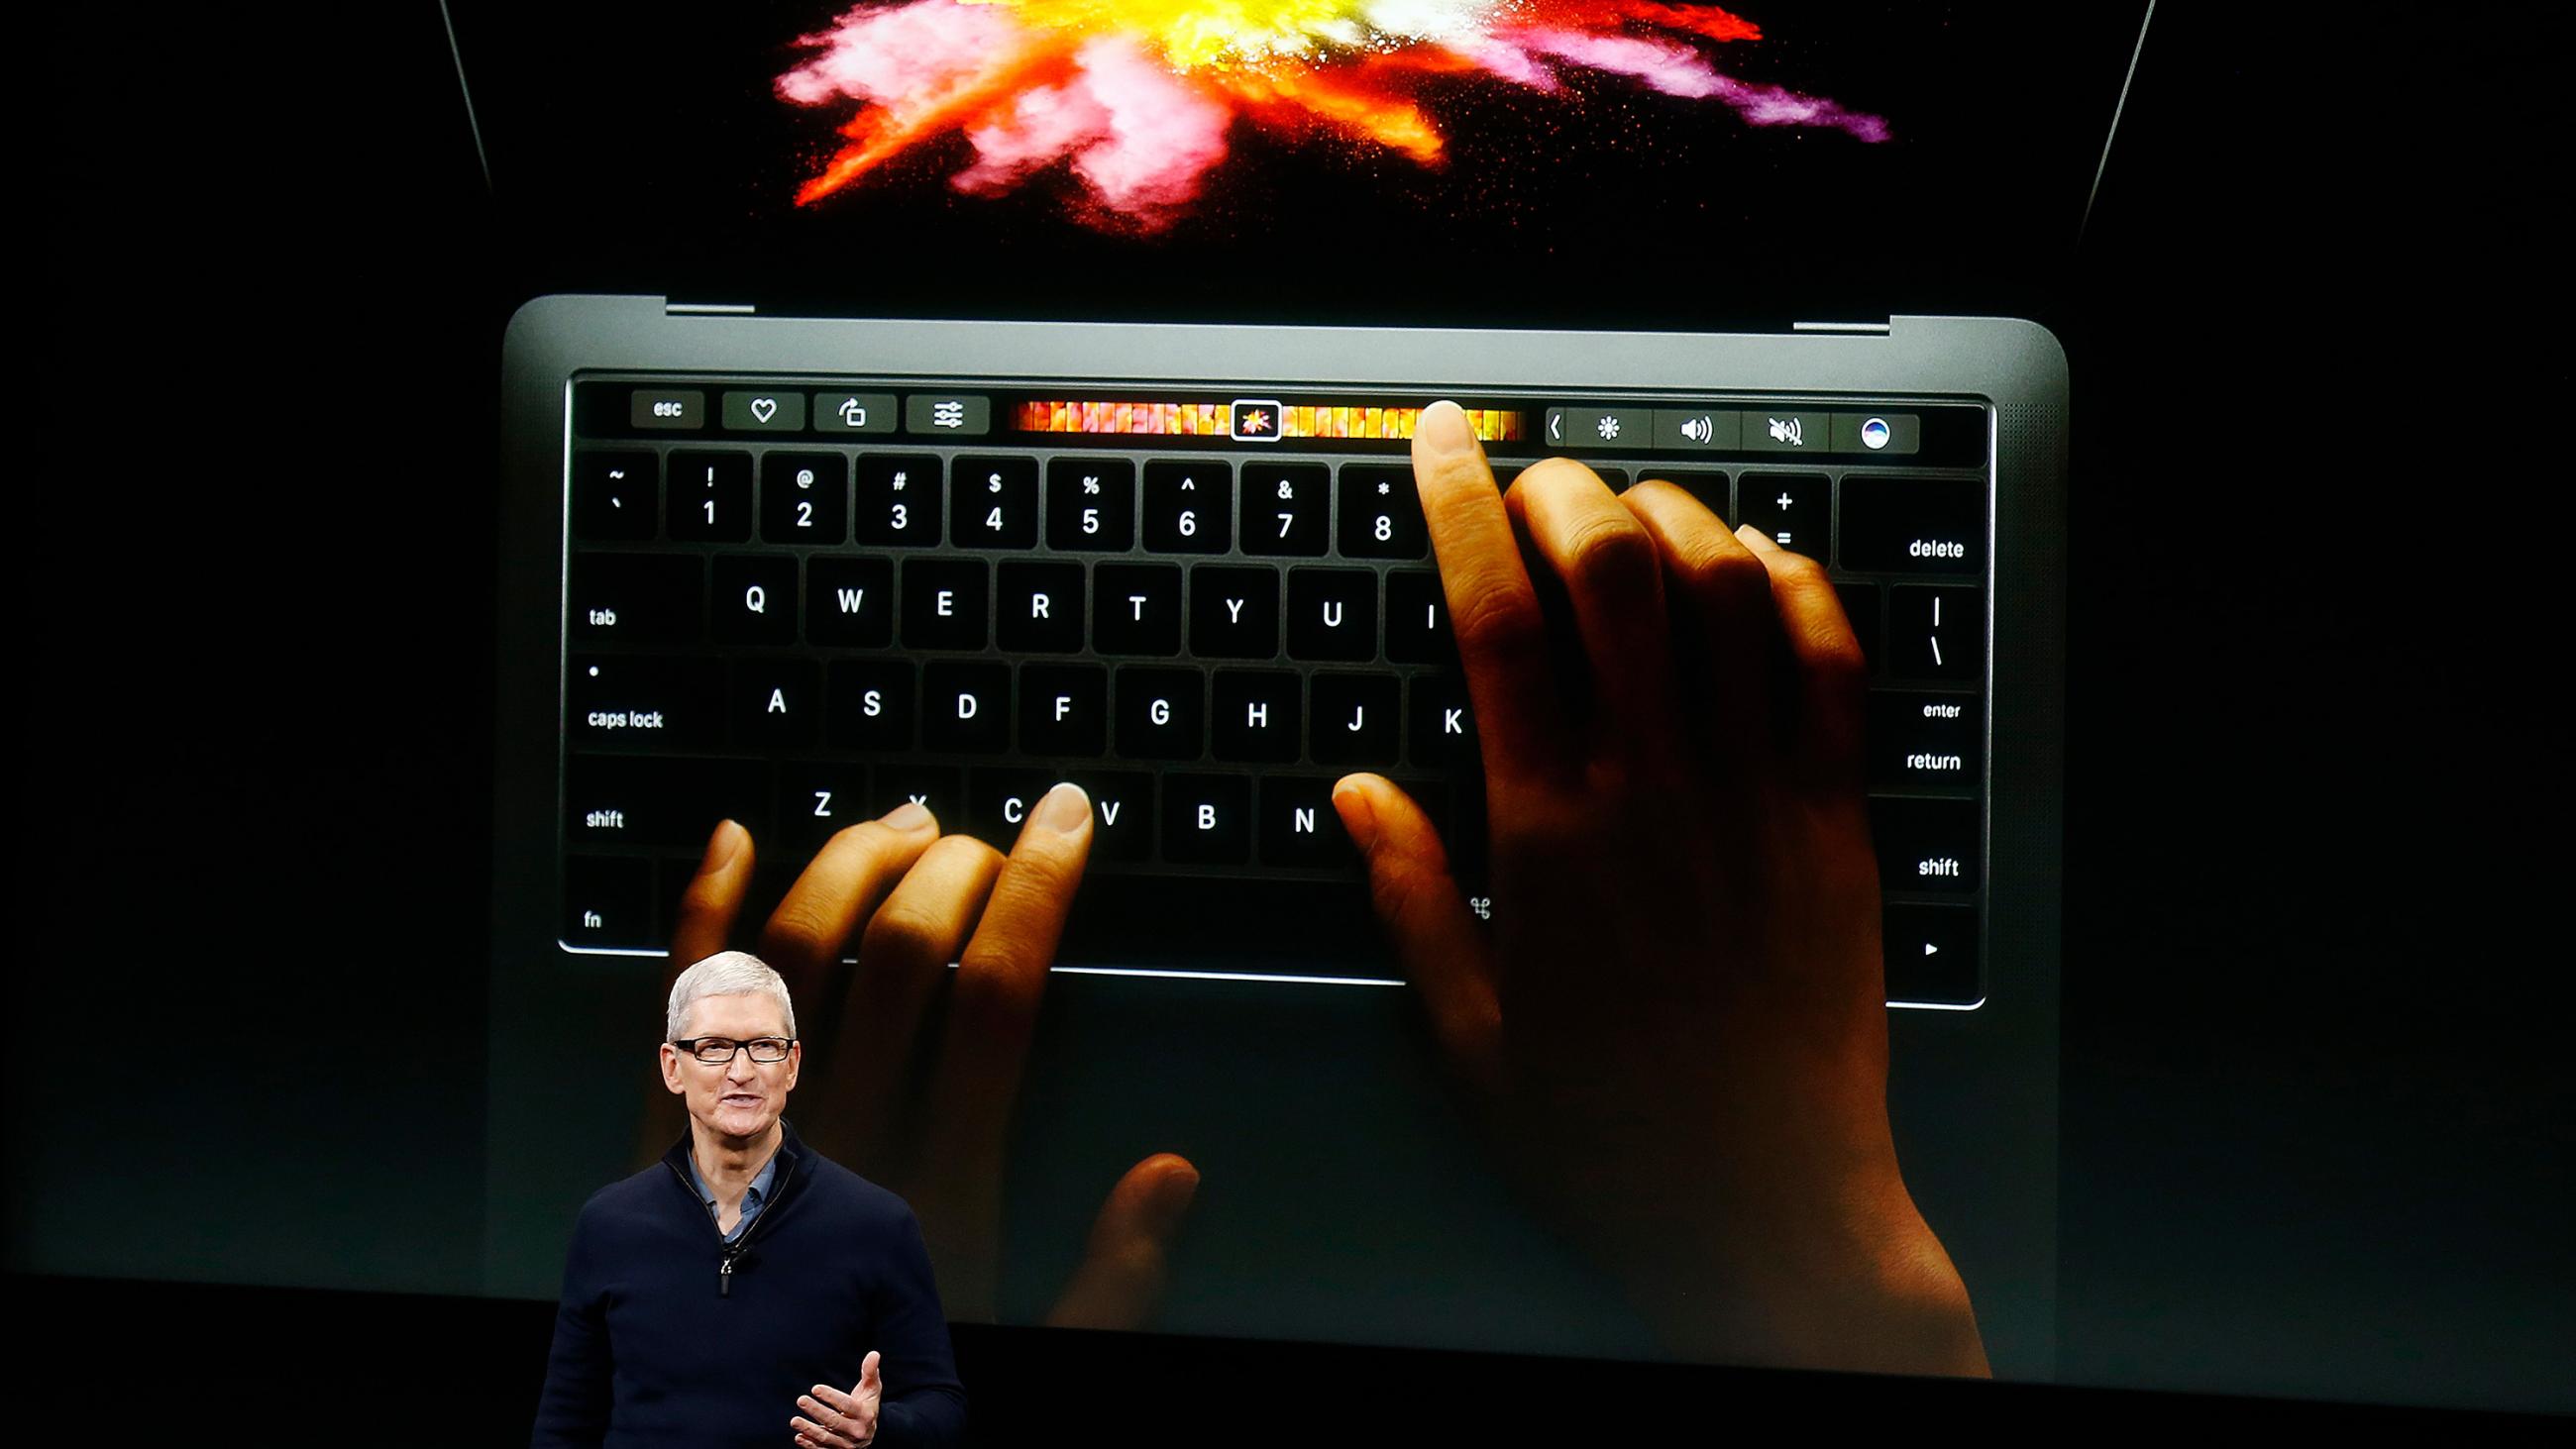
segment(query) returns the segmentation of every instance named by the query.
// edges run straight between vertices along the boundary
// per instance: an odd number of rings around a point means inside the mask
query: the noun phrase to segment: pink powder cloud
[[[978,153],[976,162],[954,180],[961,190],[984,193],[1005,189],[1064,156],[1097,204],[1130,224],[1149,230],[1165,226],[1199,195],[1206,173],[1225,157],[1229,110],[1173,75],[1128,40],[1104,38],[1085,46],[1076,57],[1076,76],[1064,85],[1039,88],[1017,98],[1008,114],[995,124],[969,128],[965,134]]]
[[[812,106],[843,96],[878,103],[902,112],[907,105],[942,95],[949,86],[1022,47],[1024,32],[1008,12],[997,7],[959,5],[950,0],[921,0],[893,10],[852,9],[823,34],[805,37],[805,43],[827,47],[823,54],[779,78],[776,88],[785,99]]]

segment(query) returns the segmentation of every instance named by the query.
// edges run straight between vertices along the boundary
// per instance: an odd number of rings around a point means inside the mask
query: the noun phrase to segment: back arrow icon
[[[1555,412],[1550,414],[1548,421],[1551,441],[1561,441],[1562,412]]]

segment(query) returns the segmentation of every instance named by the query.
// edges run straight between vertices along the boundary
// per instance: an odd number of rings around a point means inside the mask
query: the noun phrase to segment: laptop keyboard
[[[1396,779],[1438,819],[1480,916],[1510,909],[1485,893],[1477,738],[1403,441],[1428,393],[1405,399],[1140,385],[599,377],[575,383],[567,472],[560,860],[563,945],[613,956],[658,952],[708,831],[728,817],[752,830],[763,862],[753,908],[764,910],[833,831],[918,799],[950,830],[1009,848],[1025,812],[1059,778],[1082,784],[1097,811],[1091,862],[1058,958],[1067,967],[1380,981],[1394,976],[1328,792],[1353,768]],[[1542,455],[1579,456],[1615,487],[1652,475],[1828,564],[1870,662],[1869,767],[1892,1003],[1960,1007],[1982,1001],[1990,470],[1983,407],[1889,399],[1460,397],[1504,482]]]

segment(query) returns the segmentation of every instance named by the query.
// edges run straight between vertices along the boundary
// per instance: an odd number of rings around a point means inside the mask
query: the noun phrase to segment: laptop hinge
[[[744,303],[688,303],[665,300],[666,315],[686,314],[751,315],[756,313],[756,305]]]
[[[1891,321],[1882,320],[1877,322],[1854,321],[1799,321],[1792,324],[1792,331],[1803,333],[1839,333],[1884,335],[1889,333],[1892,325]]]

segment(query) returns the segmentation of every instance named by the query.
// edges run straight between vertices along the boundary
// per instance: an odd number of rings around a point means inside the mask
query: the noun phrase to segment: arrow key
[[[1966,1006],[1982,1000],[1978,912],[1974,907],[1892,904],[1884,907],[1883,940],[1888,1002]]]

